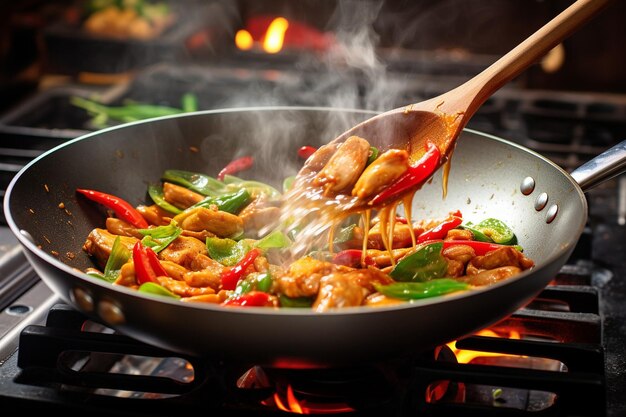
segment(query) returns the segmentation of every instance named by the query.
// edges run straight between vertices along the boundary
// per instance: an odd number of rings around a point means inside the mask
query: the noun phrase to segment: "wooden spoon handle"
[[[459,111],[465,113],[464,119],[469,119],[473,114],[492,94],[509,81],[518,75],[592,18],[611,2],[611,0],[578,0],[489,67],[465,83],[450,92],[443,95],[446,99],[440,110],[452,114]]]

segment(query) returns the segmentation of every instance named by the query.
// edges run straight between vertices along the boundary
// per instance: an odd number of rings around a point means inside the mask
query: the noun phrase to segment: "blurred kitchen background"
[[[178,112],[242,106],[293,105],[362,108],[382,111],[425,99],[457,86],[482,70],[572,3],[564,0],[444,0],[438,1],[236,0],[87,0],[83,1],[1,0],[0,11],[0,193],[23,165],[44,151],[87,132],[128,121]],[[626,1],[615,1],[608,9],[493,96],[471,121],[468,126],[529,145],[569,170],[626,137],[626,61],[623,50],[626,39]]]

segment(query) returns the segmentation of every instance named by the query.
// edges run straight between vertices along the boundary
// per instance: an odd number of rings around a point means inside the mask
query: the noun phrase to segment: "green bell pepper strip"
[[[172,214],[178,214],[182,212],[182,210],[166,201],[164,197],[163,188],[157,185],[152,184],[148,186],[148,193],[150,197],[157,206]]]
[[[264,194],[269,199],[273,201],[281,198],[282,194],[275,188],[265,183],[258,181],[242,179],[233,175],[225,175],[222,182],[227,185],[225,187],[226,192],[233,192],[242,188],[246,188],[254,198],[258,197],[260,194]]]
[[[469,223],[459,225],[459,228],[471,231],[473,236],[473,239],[477,241],[486,242],[494,242],[491,238],[480,231],[474,228],[474,226],[471,222],[467,222]]]
[[[181,101],[181,107],[184,113],[185,112],[193,112],[198,110],[198,104],[196,95],[192,93],[186,93],[182,96]]]
[[[376,160],[379,155],[379,150],[375,147],[370,147],[368,158],[367,163],[366,161],[366,166],[370,165],[375,160]]]
[[[446,260],[441,253],[443,248],[443,242],[435,242],[425,244],[412,253],[406,256],[400,260],[389,274],[395,281],[410,282],[416,282],[429,280],[442,277],[446,274],[448,265]]]
[[[294,176],[287,176],[283,181],[282,185],[283,193],[285,193],[291,190],[295,182],[296,177]]]
[[[99,278],[111,283],[115,281],[119,275],[121,267],[130,259],[131,253],[125,246],[121,244],[121,239],[117,235],[112,246],[111,252],[104,269],[104,273],[100,274],[93,272],[89,272],[88,275]]]
[[[278,230],[276,230],[271,232],[253,244],[254,247],[261,249],[265,251],[272,248],[279,249],[283,249],[287,248],[291,245],[291,241],[285,234]]]
[[[241,189],[231,194],[226,194],[216,197],[210,196],[191,206],[189,209],[193,208],[202,207],[208,208],[213,205],[217,207],[219,211],[224,211],[233,214],[238,214],[251,200],[251,194],[244,188]]]
[[[469,284],[461,282],[448,278],[439,278],[424,282],[409,282],[395,283],[387,285],[382,285],[378,283],[373,283],[376,290],[388,297],[406,300],[412,300],[421,299],[438,296],[458,291],[466,290],[470,288]]]
[[[225,189],[225,184],[214,178],[204,174],[194,172],[179,170],[166,170],[163,174],[161,178],[164,181],[170,182],[187,188],[200,194],[206,196],[211,196],[216,197],[228,193]]]
[[[183,109],[167,106],[147,104],[129,101],[117,106],[110,106],[77,96],[70,97],[70,103],[85,110],[92,115],[98,118],[99,123],[110,119],[125,122],[140,120],[182,113]]]
[[[140,241],[143,245],[150,248],[157,253],[164,249],[172,242],[181,235],[183,229],[177,225],[176,221],[172,220],[169,225],[145,229],[138,229],[138,232],[145,237]]]
[[[513,245],[517,244],[517,238],[516,236],[510,227],[500,220],[493,218],[488,218],[475,225],[472,225],[472,228],[477,230],[490,238],[493,242],[506,245]]]
[[[314,302],[314,298],[310,297],[289,297],[283,294],[278,294],[278,298],[280,307],[289,308],[311,308]]]
[[[152,294],[156,295],[169,297],[177,299],[182,298],[178,295],[173,293],[164,287],[156,283],[152,282],[145,282],[139,286],[138,291],[144,293]]]
[[[234,266],[243,258],[250,249],[250,244],[245,240],[236,241],[232,239],[225,238],[210,237],[206,239],[206,246],[210,257],[215,260],[226,266]]]
[[[269,292],[272,284],[272,278],[269,272],[264,273],[252,274],[246,278],[241,280],[238,282],[233,294],[233,297],[247,293],[254,290],[265,292]]]

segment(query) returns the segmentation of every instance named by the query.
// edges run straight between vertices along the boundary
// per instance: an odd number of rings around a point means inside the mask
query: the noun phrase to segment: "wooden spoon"
[[[522,72],[597,14],[608,4],[611,0],[578,0],[573,4],[485,70],[455,89],[428,100],[388,111],[360,123],[320,148],[308,159],[298,175],[299,183],[304,184],[323,168],[339,146],[348,138],[355,135],[363,138],[382,152],[391,148],[404,149],[409,152],[411,165],[415,166],[419,159],[424,155],[427,143],[436,145],[440,154],[439,160],[425,176],[403,192],[399,197],[409,194],[422,186],[432,175],[438,169],[450,159],[457,139],[462,130],[481,105],[495,92],[506,83]],[[357,211],[367,208],[374,208],[390,203],[390,201],[363,200],[346,195],[341,195],[336,199],[338,208],[345,211]]]

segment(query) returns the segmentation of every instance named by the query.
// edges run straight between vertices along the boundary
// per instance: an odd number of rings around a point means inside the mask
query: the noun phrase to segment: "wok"
[[[300,145],[317,146],[370,116],[373,112],[322,108],[267,107],[198,112],[127,124],[88,134],[52,149],[31,162],[16,175],[9,186],[4,201],[8,224],[24,249],[25,255],[43,281],[62,299],[95,320],[141,341],[179,353],[221,360],[235,360],[270,366],[308,366],[341,365],[409,356],[469,334],[497,322],[528,303],[544,288],[570,256],[587,221],[587,206],[581,183],[590,188],[601,177],[587,170],[612,161],[612,169],[604,169],[604,177],[616,176],[623,168],[625,148],[623,143],[601,162],[595,161],[575,173],[578,180],[541,155],[505,140],[467,129],[461,135],[452,161],[447,198],[443,198],[440,174],[415,195],[414,218],[437,218],[459,208],[467,221],[495,217],[511,225],[527,255],[537,266],[513,278],[482,289],[390,307],[375,308],[355,307],[318,314],[306,309],[227,308],[209,304],[185,303],[114,286],[80,272],[93,263],[80,248],[91,230],[104,225],[105,216],[98,205],[76,196],[76,188],[96,189],[120,196],[133,204],[150,203],[146,185],[157,182],[165,169],[181,169],[215,175],[230,160],[248,154],[256,156],[255,168],[240,175],[279,185],[285,176],[296,173],[304,162],[296,157]]]

